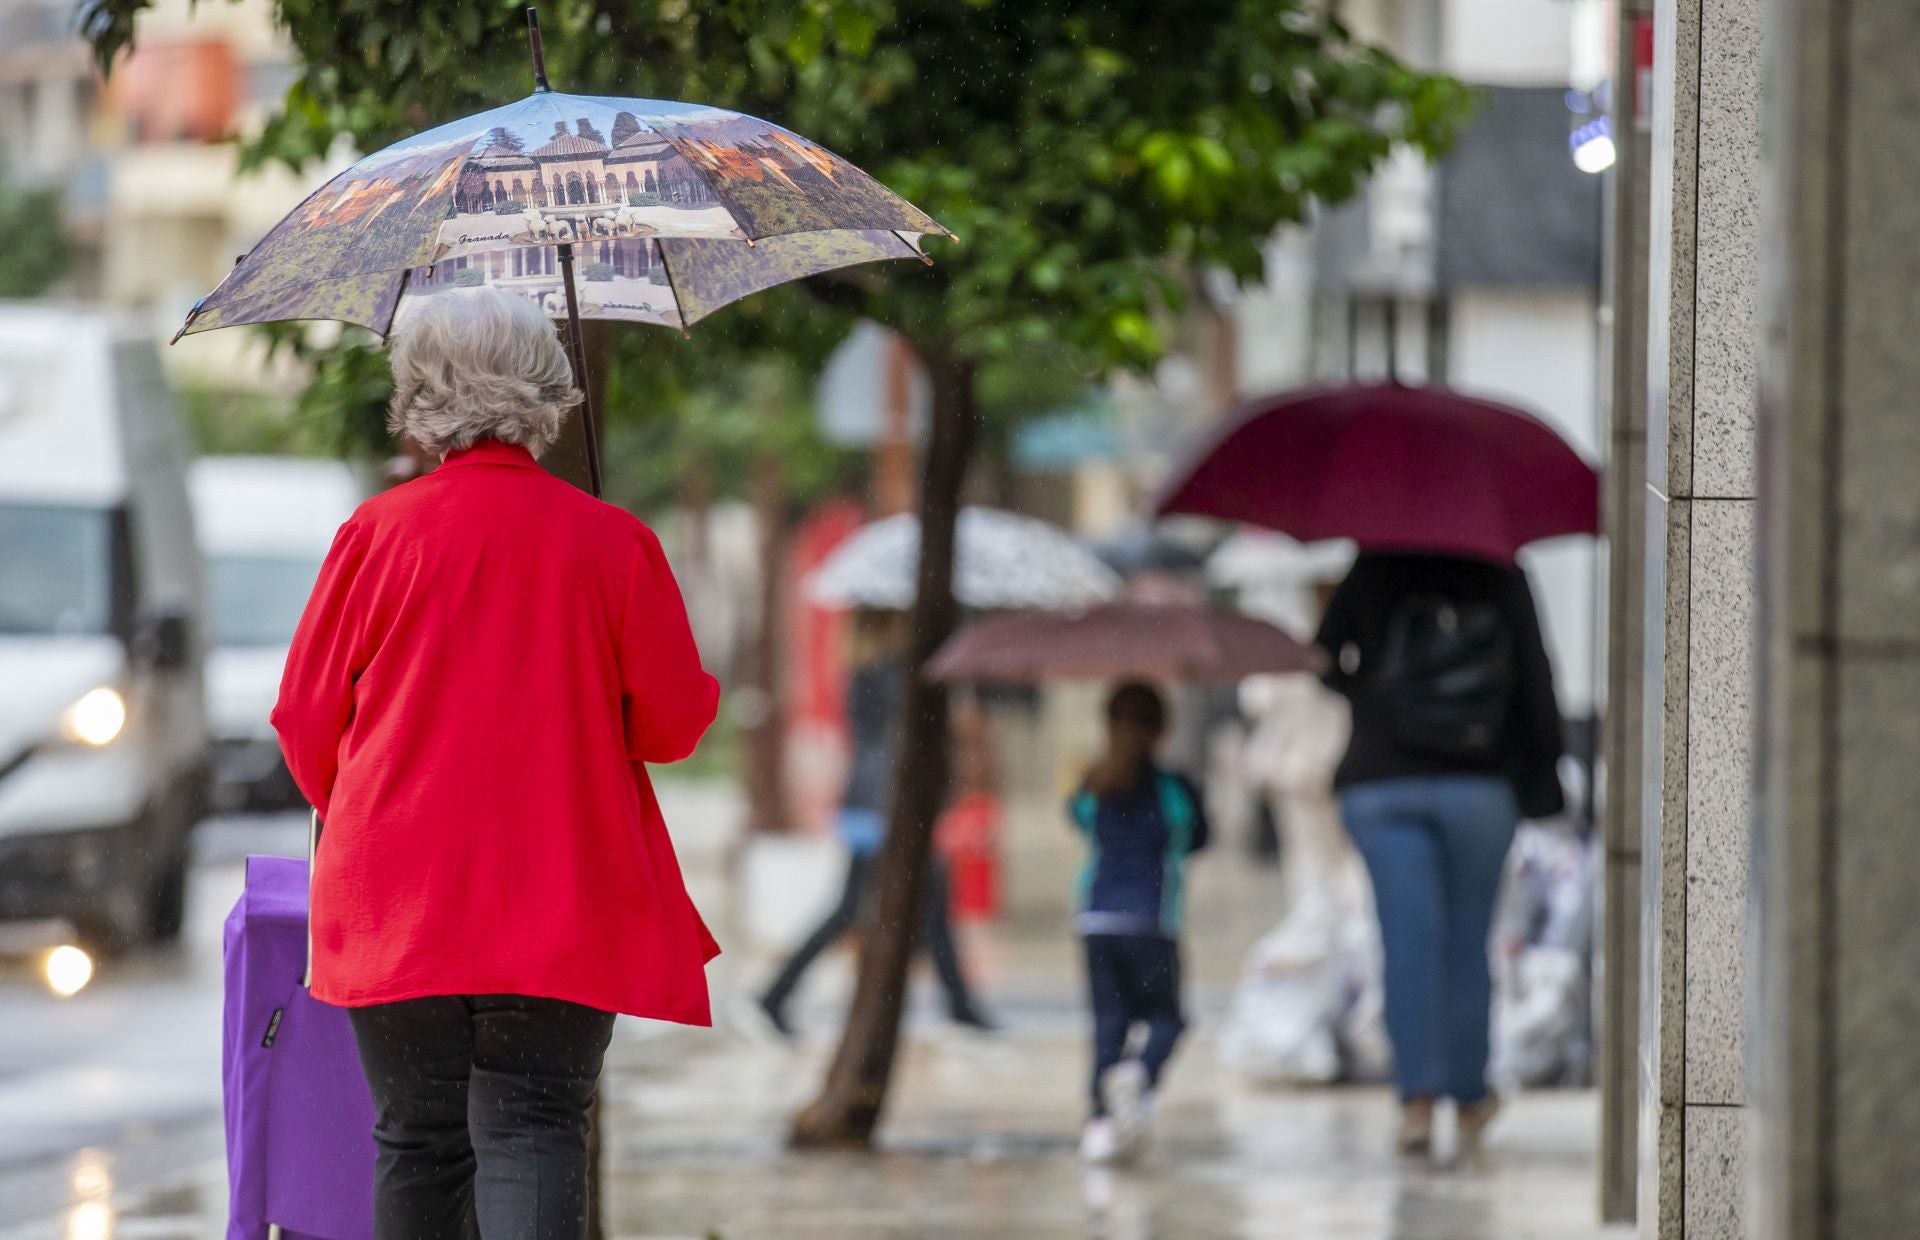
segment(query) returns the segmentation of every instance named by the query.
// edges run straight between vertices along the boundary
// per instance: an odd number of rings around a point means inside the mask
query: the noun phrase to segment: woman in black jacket
[[[1443,1097],[1456,1103],[1461,1149],[1471,1152],[1498,1106],[1486,1087],[1491,995],[1487,936],[1508,850],[1521,817],[1547,817],[1565,808],[1556,765],[1562,753],[1562,726],[1535,606],[1522,569],[1439,555],[1363,553],[1330,601],[1316,640],[1331,656],[1327,684],[1348,698],[1352,709],[1352,740],[1335,776],[1343,819],[1371,874],[1384,948],[1386,1017],[1403,1109],[1398,1144],[1404,1154],[1428,1153],[1435,1103]]]

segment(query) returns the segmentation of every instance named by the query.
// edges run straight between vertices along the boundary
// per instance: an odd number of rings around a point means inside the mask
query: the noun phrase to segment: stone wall
[[[1754,705],[1754,507],[1761,6],[1759,0],[1661,0],[1657,3],[1650,241],[1646,507],[1644,747],[1641,868],[1640,1219],[1642,1234],[1669,1240],[1742,1236],[1746,1121],[1747,930]]]
[[[1760,932],[1753,1221],[1766,1240],[1912,1236],[1920,1211],[1920,846],[1920,403],[1920,69],[1920,7],[1911,0],[1776,0],[1769,12],[1770,99],[1764,261],[1766,348],[1763,355],[1761,512],[1765,554],[1763,810],[1757,859]]]
[[[1611,114],[1618,160],[1608,181],[1607,224],[1610,241],[1605,303],[1611,336],[1604,408],[1607,412],[1604,513],[1606,535],[1607,643],[1600,737],[1604,774],[1599,797],[1600,833],[1603,848],[1602,951],[1597,1000],[1598,1036],[1597,1081],[1601,1097],[1599,1208],[1605,1221],[1632,1221],[1637,1207],[1638,1068],[1643,712],[1646,481],[1648,191],[1652,119],[1631,88],[1615,89]],[[1653,0],[1622,0],[1618,13],[1614,82],[1629,85],[1636,78],[1636,25],[1652,20]]]

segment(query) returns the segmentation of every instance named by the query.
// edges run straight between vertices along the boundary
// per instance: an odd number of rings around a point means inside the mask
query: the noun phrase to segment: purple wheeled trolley
[[[296,858],[249,857],[244,891],[224,925],[225,990],[223,1068],[230,1209],[227,1240],[372,1240],[373,1109],[346,1012],[309,996],[308,890],[310,863]]]

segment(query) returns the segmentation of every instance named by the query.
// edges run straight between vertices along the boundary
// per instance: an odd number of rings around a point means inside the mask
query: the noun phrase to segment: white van
[[[109,951],[177,937],[184,921],[189,832],[204,808],[209,753],[202,680],[201,572],[184,480],[182,436],[152,342],[141,332],[99,312],[35,303],[0,303],[0,920],[65,920],[91,948]]]
[[[276,457],[227,456],[201,458],[189,468],[189,486],[206,573],[211,642],[207,666],[207,693],[215,750],[211,796],[218,812],[277,810],[305,805],[287,770],[269,720],[292,635],[333,537],[365,495],[363,489],[345,463]]]

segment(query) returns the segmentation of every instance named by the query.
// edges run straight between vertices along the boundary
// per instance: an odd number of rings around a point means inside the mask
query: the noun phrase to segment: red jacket
[[[710,1024],[704,966],[719,950],[689,899],[643,762],[672,762],[689,755],[716,714],[719,686],[702,668],[679,592],[655,534],[635,518],[545,473],[524,449],[490,441],[451,455],[437,471],[367,501],[338,532],[293,640],[273,718],[292,775],[325,822],[313,882],[314,996],[340,1006],[360,1006],[428,995],[515,992],[687,1024]]]

